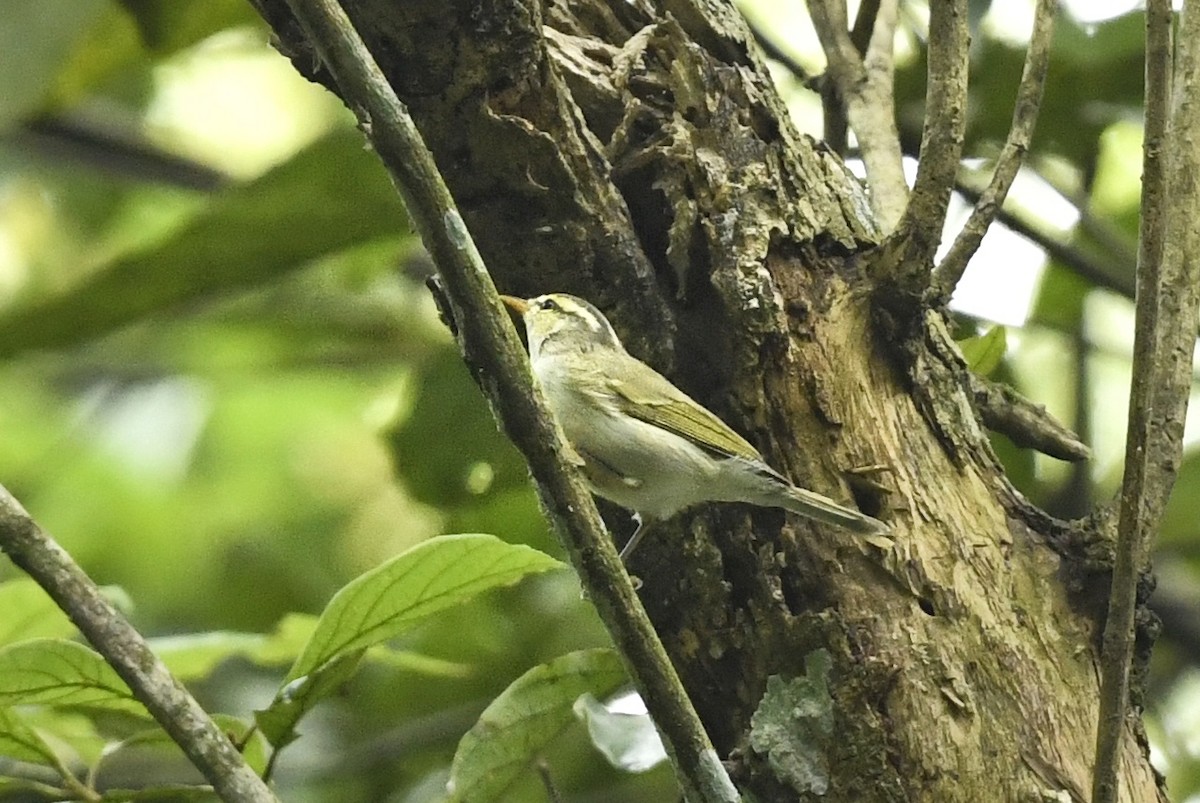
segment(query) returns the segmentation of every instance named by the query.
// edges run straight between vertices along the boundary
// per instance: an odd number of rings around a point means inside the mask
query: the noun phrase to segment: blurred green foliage
[[[559,554],[537,508],[521,459],[498,431],[420,284],[428,268],[388,180],[337,103],[283,68],[265,77],[272,93],[227,107],[267,51],[267,34],[242,0],[11,0],[0,33],[0,304],[0,479],[110,592],[213,711],[236,733],[269,704],[333,594],[348,582],[439,533],[479,532]],[[1050,261],[1024,325],[967,324],[976,367],[1041,402],[1096,444],[1095,465],[1073,470],[996,439],[997,450],[1020,488],[1055,513],[1074,513],[1110,496],[1118,479],[1128,366],[1127,317],[1137,193],[1129,167],[1141,101],[1141,17],[1129,14],[1092,26],[1061,20],[1031,165],[1084,214],[1061,238],[1092,261],[1101,278]],[[561,658],[607,645],[603,630],[567,572],[550,572],[447,607],[375,650],[299,723],[300,738],[281,754],[274,775],[287,801],[436,800],[444,796],[457,744],[510,683],[527,672],[604,671]],[[1150,730],[1179,800],[1199,791],[1200,640],[1186,619],[1200,620],[1200,551],[1197,538],[1200,460],[1187,457],[1159,544],[1165,597],[1183,617],[1168,621],[1150,693]],[[0,770],[13,758],[48,767],[48,749],[75,771],[100,764],[100,786],[195,781],[180,757],[137,717],[25,708],[0,739]],[[582,725],[569,724],[540,749],[550,776],[567,800],[665,800],[675,794],[671,773],[662,766],[638,776],[617,772],[589,745]],[[988,4],[976,2],[968,154],[987,159],[1007,133],[1023,50],[987,25]],[[0,566],[0,641],[70,637],[71,627],[12,566]],[[925,70],[919,46],[897,74],[898,108],[906,142],[918,131]],[[215,143],[173,121],[166,98],[180,94],[216,126]],[[506,800],[545,800],[538,773],[525,770]],[[259,155],[247,143],[267,119],[278,126],[279,144]],[[209,73],[236,76],[217,99],[199,94]],[[812,107],[810,92],[783,82],[797,110]],[[266,765],[262,738],[250,740],[256,766]],[[34,798],[0,784],[2,801]],[[268,104],[287,97],[286,113]]]

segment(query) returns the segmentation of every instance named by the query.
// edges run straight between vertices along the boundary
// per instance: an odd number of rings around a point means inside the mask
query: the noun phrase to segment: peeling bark
[[[422,130],[501,289],[521,296],[556,290],[585,295],[608,313],[632,352],[661,369],[750,438],[775,466],[797,482],[891,521],[895,540],[862,541],[767,510],[718,505],[654,532],[630,567],[646,581],[641,595],[721,755],[733,762],[735,779],[763,801],[946,801],[1086,799],[1095,737],[1098,644],[1110,547],[1097,522],[1066,525],[1036,511],[1008,484],[977,422],[966,371],[939,315],[876,283],[879,233],[864,189],[822,144],[796,134],[736,10],[716,0],[616,0],[455,2],[347,0],[344,6]],[[788,695],[827,695],[833,728],[827,733],[797,720],[794,745],[765,748],[764,729]],[[1137,721],[1131,720],[1122,767],[1123,800],[1163,800]],[[301,72],[329,84],[280,0],[254,0]],[[823,649],[831,660],[825,686],[813,677]]]

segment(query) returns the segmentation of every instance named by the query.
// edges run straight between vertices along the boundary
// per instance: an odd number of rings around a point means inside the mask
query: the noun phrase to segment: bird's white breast
[[[627,481],[593,483],[594,491],[618,504],[652,518],[666,518],[681,510],[712,498],[712,484],[720,470],[720,462],[685,438],[624,413],[618,407],[617,399],[600,374],[577,376],[568,362],[549,355],[540,355],[533,363],[534,370],[566,438],[586,459],[593,457]]]

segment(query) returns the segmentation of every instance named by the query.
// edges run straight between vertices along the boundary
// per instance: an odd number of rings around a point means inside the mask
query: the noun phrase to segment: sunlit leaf
[[[451,801],[497,801],[561,731],[575,721],[573,709],[576,700],[585,693],[606,697],[627,681],[624,668],[615,652],[608,649],[593,649],[569,653],[530,670],[515,681],[487,707],[476,724],[462,738],[453,760],[450,785]]]
[[[303,676],[332,659],[391,639],[439,611],[459,604],[485,590],[513,583],[528,574],[547,571],[562,566],[560,562],[527,546],[508,544],[493,536],[480,534],[461,534],[438,537],[424,542],[353,580],[335,595],[323,613],[310,641],[285,679],[291,681]]]
[[[967,338],[957,342],[969,367],[974,373],[983,376],[989,376],[1000,364],[1006,352],[1006,327],[996,325],[990,328],[981,335]]]
[[[12,644],[0,649],[0,707],[30,704],[89,706],[128,712],[145,716],[147,712],[134,698],[128,687],[98,653],[78,643],[53,639],[37,639]]]
[[[7,707],[0,707],[0,756],[15,760],[52,766],[56,763],[54,751],[22,718],[16,711]]]
[[[21,707],[18,711],[25,724],[33,729],[67,761],[91,766],[100,760],[110,741],[99,732],[98,721],[94,711],[85,711],[81,709],[61,708],[42,705]]]
[[[0,610],[3,614],[0,618],[0,647],[24,639],[69,637],[75,633],[75,627],[40,586],[30,578],[20,577],[0,584]]]

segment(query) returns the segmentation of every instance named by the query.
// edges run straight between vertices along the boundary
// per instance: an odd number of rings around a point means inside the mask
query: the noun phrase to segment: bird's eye
[[[557,301],[552,298],[544,298],[539,305],[540,309],[546,310],[559,311],[561,308]]]

